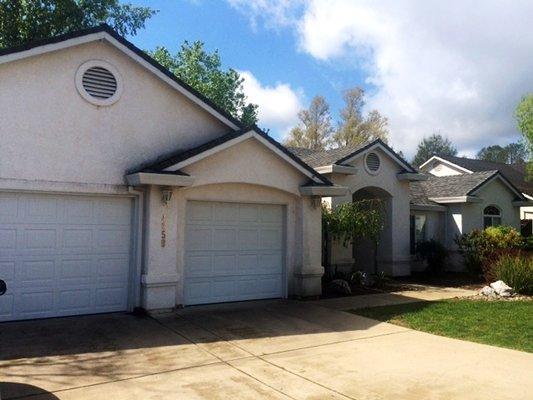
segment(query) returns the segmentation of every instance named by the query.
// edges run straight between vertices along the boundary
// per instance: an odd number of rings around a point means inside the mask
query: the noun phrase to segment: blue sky
[[[315,94],[325,95],[335,120],[342,105],[341,91],[358,85],[368,91],[367,111],[375,108],[389,118],[391,144],[411,157],[419,140],[436,131],[452,139],[462,154],[471,155],[481,147],[490,144],[505,144],[519,138],[512,115],[515,105],[523,94],[533,90],[533,62],[530,56],[533,52],[532,29],[527,17],[533,14],[533,2],[518,0],[506,5],[499,1],[481,0],[466,3],[458,0],[450,2],[402,0],[376,2],[364,0],[197,0],[133,0],[134,4],[149,6],[160,11],[132,41],[142,49],[152,49],[160,44],[175,52],[184,40],[202,40],[209,50],[218,49],[225,65],[243,72],[246,82],[245,88],[249,98],[261,106],[260,126],[268,128],[274,137],[280,140],[297,121],[297,111],[306,106]]]

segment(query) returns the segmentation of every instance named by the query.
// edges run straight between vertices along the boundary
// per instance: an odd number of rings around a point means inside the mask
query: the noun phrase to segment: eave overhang
[[[456,203],[479,203],[483,200],[479,198],[474,196],[457,196],[453,197],[432,197],[428,199],[434,202],[443,204]]]
[[[403,173],[397,173],[397,179],[401,181],[424,181],[428,179],[427,175],[418,173],[401,172]]]
[[[301,186],[299,189],[301,195],[306,196],[332,197],[343,196],[348,193],[348,188],[341,186],[334,186],[318,185],[316,186]]]
[[[440,205],[423,205],[411,204],[410,207],[411,211],[430,211],[445,212],[447,209],[447,207]]]
[[[129,185],[133,186],[150,185],[167,186],[186,187],[191,186],[194,182],[194,177],[188,175],[184,175],[163,173],[156,173],[138,172],[132,174],[126,175],[126,179]]]
[[[351,166],[334,164],[330,164],[330,165],[321,166],[314,169],[321,174],[331,174],[333,173],[338,174],[351,175],[355,175],[358,173],[358,169],[355,167]]]

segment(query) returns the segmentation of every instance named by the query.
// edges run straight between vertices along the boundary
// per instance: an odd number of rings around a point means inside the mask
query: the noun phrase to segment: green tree
[[[434,155],[439,156],[454,156],[458,153],[456,148],[449,139],[445,138],[439,134],[435,133],[429,137],[425,138],[419,143],[417,148],[417,152],[413,159],[412,164],[418,167]]]
[[[161,64],[182,80],[201,93],[217,105],[228,112],[247,126],[253,126],[257,121],[257,105],[248,103],[243,87],[243,78],[233,69],[223,69],[221,59],[217,49],[212,54],[205,50],[204,43],[197,41],[191,43],[185,41],[178,52],[174,56],[164,47],[158,47],[153,51],[148,53]]]
[[[518,105],[515,112],[515,116],[517,121],[518,128],[522,133],[526,142],[527,142],[529,153],[533,155],[533,93],[529,93],[523,97],[521,101]],[[533,181],[533,162],[530,160],[527,164],[527,178],[529,181]]]
[[[322,96],[315,96],[311,102],[309,109],[302,110],[297,114],[300,121],[299,125],[291,130],[289,136],[284,142],[286,146],[295,147],[302,147],[314,150],[324,150],[328,143],[330,136],[333,131],[329,106]]]
[[[139,29],[144,28],[145,22],[157,12],[147,7],[138,7],[128,3],[123,4],[118,0],[0,0],[0,48],[15,46],[26,42],[50,37],[81,29],[93,27],[106,22],[121,35],[135,35]]]
[[[352,89],[346,90],[343,94],[345,105],[340,114],[341,121],[336,132],[333,136],[333,143],[338,147],[356,145],[374,140],[379,138],[386,142],[388,139],[388,120],[384,117],[376,110],[370,111],[365,118],[362,113],[362,109],[365,104],[364,98],[365,94],[362,88],[357,87]]]
[[[497,162],[503,163],[507,163],[509,154],[506,147],[504,147],[497,145],[492,145],[484,147],[477,153],[476,158],[482,160]]]
[[[493,145],[484,147],[477,153],[476,158],[483,160],[512,164],[524,163],[528,158],[528,149],[524,142],[518,142],[514,143],[511,143],[503,147],[498,145]]]
[[[530,93],[524,96],[518,105],[515,112],[515,116],[517,121],[518,129],[523,133],[524,137],[528,144],[530,151],[533,151],[533,93]]]

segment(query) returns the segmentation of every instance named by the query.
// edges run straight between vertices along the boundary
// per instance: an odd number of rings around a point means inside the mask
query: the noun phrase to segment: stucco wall
[[[409,182],[398,180],[397,173],[401,171],[401,167],[380,150],[376,150],[381,160],[381,170],[376,176],[367,172],[364,165],[364,153],[350,164],[358,169],[358,173],[354,175],[333,174],[329,176],[335,184],[348,187],[350,192],[347,196],[331,198],[334,205],[352,201],[352,195],[359,190],[368,187],[375,187],[385,191],[391,196],[391,200],[386,222],[391,224],[391,243],[388,251],[383,248],[380,257],[388,272],[397,275],[404,275],[409,273],[408,263],[410,259],[409,222],[410,209],[409,202]],[[351,263],[353,259],[351,246],[344,248],[339,244],[335,244],[332,249],[332,264]]]
[[[519,207],[513,207],[512,202],[516,196],[499,180],[494,180],[482,188],[476,195],[483,200],[479,203],[468,203],[464,206],[463,213],[463,233],[469,232],[474,229],[483,229],[483,212],[484,208],[490,205],[495,205],[501,210],[502,224],[514,227],[520,230],[520,216]]]
[[[228,132],[227,127],[109,44],[101,41],[0,65],[0,108],[2,112],[0,128],[0,178],[107,184],[124,184],[124,172],[165,154],[187,146],[200,143]],[[115,66],[120,73],[124,84],[121,100],[109,107],[98,107],[84,100],[79,94],[75,86],[75,74],[80,64],[93,59],[104,60]]]
[[[213,155],[185,168],[184,171],[196,178],[192,187],[174,189],[172,200],[166,207],[160,202],[161,192],[159,187],[151,187],[150,201],[146,211],[149,216],[150,228],[145,239],[146,254],[144,274],[145,285],[143,304],[147,309],[172,307],[183,302],[183,281],[185,246],[185,226],[188,200],[275,204],[283,205],[286,211],[285,222],[285,295],[315,295],[320,293],[320,280],[323,270],[321,264],[321,210],[312,203],[309,198],[300,196],[298,187],[307,181],[306,177],[254,139],[249,139],[241,143]],[[162,219],[164,219],[166,228],[165,234],[166,244],[164,249],[161,245]]]
[[[464,172],[457,169],[451,167],[443,163],[437,162],[436,162],[432,165],[424,168],[424,170],[431,174],[435,176],[445,176],[460,175],[464,174]]]

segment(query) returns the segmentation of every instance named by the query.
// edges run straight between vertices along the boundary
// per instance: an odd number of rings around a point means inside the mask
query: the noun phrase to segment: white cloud
[[[303,96],[302,92],[298,90],[293,90],[289,84],[285,83],[277,83],[273,86],[263,86],[259,80],[249,71],[238,71],[240,75],[244,78],[243,87],[249,102],[259,105],[259,127],[270,129],[274,132],[279,132],[284,134],[297,123],[297,112],[304,107],[302,100]]]
[[[287,26],[291,19],[298,39],[298,48],[320,61],[358,66],[367,73],[367,81],[376,87],[368,99],[368,107],[377,109],[389,118],[393,145],[411,155],[417,142],[425,135],[438,131],[452,139],[464,153],[471,153],[480,147],[491,143],[504,143],[518,138],[513,117],[514,108],[522,95],[533,90],[533,26],[531,22],[533,3],[529,0],[498,1],[494,0],[454,1],[450,2],[406,0],[385,1],[313,0],[306,3],[297,15],[283,0],[283,7],[274,8],[277,13],[286,12],[280,19]],[[269,9],[264,0],[251,3],[262,6],[247,9],[248,13],[260,12],[263,19],[269,19]]]

